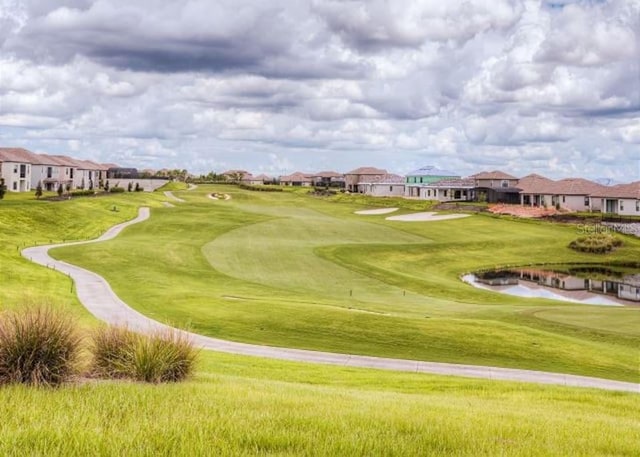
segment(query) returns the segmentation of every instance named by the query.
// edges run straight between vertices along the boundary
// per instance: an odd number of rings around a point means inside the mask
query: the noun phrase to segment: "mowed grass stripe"
[[[125,301],[151,317],[215,337],[261,344],[411,359],[481,364],[571,373],[638,382],[637,335],[583,327],[573,331],[569,325],[521,315],[533,307],[579,309],[561,303],[505,297],[473,289],[459,280],[459,274],[479,264],[498,263],[507,260],[567,260],[563,242],[571,235],[568,227],[512,222],[483,217],[423,224],[390,223],[381,218],[372,221],[352,214],[352,207],[337,205],[335,217],[330,214],[333,204],[291,193],[273,195],[235,191],[233,201],[213,202],[205,196],[215,188],[203,186],[187,194],[193,201],[180,207],[154,210],[151,220],[129,229],[122,237],[102,245],[65,248],[52,253],[70,262],[77,263],[104,276]],[[350,269],[343,277],[360,279],[375,292],[353,290],[353,297],[347,295],[347,284],[339,273]],[[344,255],[329,267],[315,253],[327,256],[325,249]],[[611,257],[628,258],[639,251],[631,244]],[[203,252],[203,247],[208,256],[222,268],[212,268]],[[290,255],[304,259],[302,263],[286,261]],[[531,238],[544,249],[529,249]],[[599,310],[606,316],[615,314],[615,310]],[[491,307],[481,303],[490,296]],[[377,244],[353,242],[370,240]]]

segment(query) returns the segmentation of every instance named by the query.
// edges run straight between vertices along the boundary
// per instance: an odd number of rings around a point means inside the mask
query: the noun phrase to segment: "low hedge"
[[[121,187],[113,187],[108,191],[111,193],[123,193],[127,190],[125,188]]]

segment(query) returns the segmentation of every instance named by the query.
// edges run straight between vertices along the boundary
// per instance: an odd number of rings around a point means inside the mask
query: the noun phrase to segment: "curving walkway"
[[[233,342],[182,331],[197,345],[206,349],[236,354],[302,362],[308,362],[343,366],[381,369],[488,379],[595,388],[640,393],[640,384],[580,376],[527,370],[406,360],[275,347]],[[142,207],[135,219],[112,227],[95,240],[31,247],[21,251],[24,257],[38,264],[55,269],[73,278],[80,301],[95,317],[111,324],[126,325],[132,329],[143,332],[171,329],[170,327],[153,320],[132,309],[115,294],[105,279],[95,273],[62,261],[54,260],[47,252],[54,247],[87,244],[114,239],[125,227],[144,221],[150,217],[150,208]]]
[[[164,191],[164,194],[166,197],[178,202],[184,202],[186,201],[174,195],[172,191]]]

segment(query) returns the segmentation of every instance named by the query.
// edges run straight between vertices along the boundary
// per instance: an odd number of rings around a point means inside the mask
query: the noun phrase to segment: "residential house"
[[[345,185],[346,189],[350,192],[359,192],[358,187],[359,183],[367,180],[370,181],[376,178],[381,178],[388,174],[387,170],[382,169],[378,169],[373,167],[360,167],[345,174]]]
[[[471,201],[475,199],[475,180],[471,178],[457,178],[455,179],[444,179],[418,188],[420,192],[418,198],[429,200],[434,200],[442,202],[459,201]]]
[[[41,159],[37,154],[22,148],[0,148],[0,177],[4,179],[4,183],[8,191],[17,192],[23,192],[31,190],[31,178],[32,164],[39,162]]]
[[[608,187],[603,187],[592,195],[592,199],[600,199],[600,204],[602,212],[631,216],[640,216],[640,180],[629,184],[624,184]]]
[[[60,164],[60,180],[64,182],[64,187],[66,188],[68,183],[73,190],[79,187],[76,184],[76,179],[79,175],[78,169],[79,165],[77,160],[63,155],[51,155],[51,157]]]
[[[475,190],[476,198],[481,201],[485,201],[491,203],[507,203],[516,204],[521,201],[520,192],[518,185],[519,180],[514,176],[498,170],[483,172],[469,176],[475,181]]]
[[[279,181],[281,185],[288,186],[300,186],[307,187],[312,185],[312,180],[310,176],[300,172],[296,172],[290,175],[280,176]]]
[[[345,188],[345,178],[343,174],[333,171],[321,171],[310,175],[313,185],[317,187],[330,187]]]
[[[61,184],[64,190],[73,183],[73,179],[69,177],[69,167],[66,161],[54,156],[43,154],[38,154],[39,162],[32,164],[31,181],[31,188],[35,188],[40,184],[44,191],[56,191]]]
[[[551,205],[554,200],[554,181],[538,174],[530,174],[518,180],[517,186],[520,190],[520,204],[527,206],[533,206],[542,207]]]
[[[460,179],[460,175],[454,172],[438,168],[434,166],[426,166],[407,174],[406,179],[406,197],[412,197],[423,198],[424,191],[420,190],[426,185],[429,185],[442,180]]]
[[[395,174],[387,174],[382,176],[372,176],[371,179],[363,179],[358,185],[358,192],[363,193],[367,195],[379,197],[403,197],[405,193],[405,178]]]
[[[241,181],[245,184],[250,185],[264,185],[265,183],[272,182],[272,178],[264,174],[256,175],[258,176],[254,176],[251,174],[247,174],[249,175],[245,175],[244,179]]]
[[[227,181],[234,182],[240,182],[244,180],[246,175],[250,175],[252,174],[245,170],[229,170],[222,173],[222,177],[223,175]]]
[[[592,198],[592,195],[602,193],[604,186],[594,182],[581,178],[567,178],[553,182],[554,197],[551,204],[563,209],[573,211],[600,211],[602,207],[601,198]]]

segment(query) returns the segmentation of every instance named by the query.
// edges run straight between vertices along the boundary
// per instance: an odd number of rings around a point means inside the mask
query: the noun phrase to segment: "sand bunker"
[[[467,214],[456,214],[438,215],[434,212],[422,212],[418,213],[408,214],[403,215],[387,217],[386,220],[395,221],[417,222],[418,221],[436,221],[452,219],[464,218],[470,216]]]
[[[388,214],[394,212],[398,210],[398,208],[382,208],[380,209],[376,209],[366,210],[356,211],[355,214],[362,215],[377,215]]]
[[[230,200],[231,198],[231,196],[227,194],[222,194],[212,193],[214,194],[209,194],[208,197],[209,198],[213,200],[219,200],[221,199],[226,200]]]

